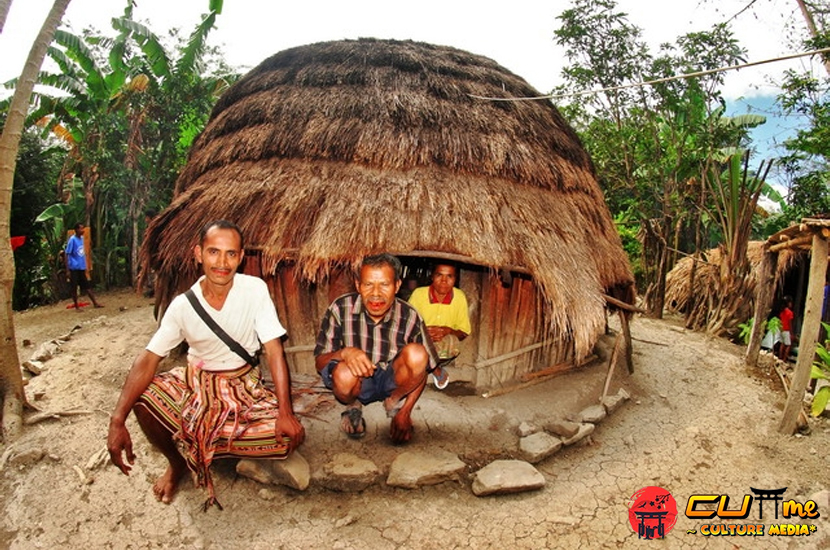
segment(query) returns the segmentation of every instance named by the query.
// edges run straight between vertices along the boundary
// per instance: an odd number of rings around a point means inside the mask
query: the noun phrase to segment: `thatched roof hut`
[[[665,302],[668,311],[686,314],[688,318],[687,327],[698,329],[705,327],[708,313],[713,302],[717,300],[718,288],[718,281],[721,276],[722,252],[721,248],[713,248],[702,254],[700,258],[685,257],[678,261],[672,270],[667,274]],[[750,264],[749,283],[745,288],[748,294],[727,326],[728,331],[733,331],[738,324],[746,321],[752,316],[754,309],[754,301],[760,267],[764,254],[764,241],[749,241],[747,251],[747,258]],[[782,284],[786,275],[793,267],[803,253],[795,250],[785,250],[778,255],[774,278],[776,288]],[[691,275],[692,267],[696,264],[694,280]]]
[[[313,44],[283,51],[264,61],[228,90],[216,105],[207,126],[193,146],[172,204],[149,226],[142,257],[157,273],[157,297],[163,307],[198,275],[189,251],[203,222],[223,217],[238,222],[246,235],[246,272],[259,274],[270,283],[279,314],[289,330],[289,360],[296,371],[312,370],[311,349],[322,311],[338,293],[354,288],[348,273],[365,255],[385,251],[412,258],[448,258],[461,262],[461,279],[469,298],[476,336],[465,341],[469,377],[479,386],[487,386],[562,357],[578,360],[589,354],[605,324],[605,294],[633,303],[633,277],[589,158],[573,130],[549,101],[492,101],[480,97],[514,98],[540,95],[522,79],[487,58],[448,47],[405,41],[364,39]],[[486,362],[529,347],[533,349],[500,361],[511,366],[486,378],[474,373],[495,365]],[[516,275],[509,287],[491,275],[506,270]]]

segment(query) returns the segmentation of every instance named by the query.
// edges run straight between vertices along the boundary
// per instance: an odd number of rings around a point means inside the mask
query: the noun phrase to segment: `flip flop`
[[[344,416],[348,418],[352,431],[348,433],[344,428],[341,421],[341,428],[347,436],[353,439],[359,439],[365,436],[366,430],[366,424],[365,420],[362,416],[362,410],[359,408],[349,408],[341,413],[341,420]]]

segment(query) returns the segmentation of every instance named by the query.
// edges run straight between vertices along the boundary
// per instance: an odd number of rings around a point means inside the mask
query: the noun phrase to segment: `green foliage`
[[[754,325],[754,318],[751,318],[746,321],[738,325],[739,332],[737,337],[740,342],[744,345],[748,345]],[[769,322],[763,322],[761,330],[764,331],[767,327]]]
[[[48,203],[54,200],[54,181],[58,176],[65,151],[43,141],[35,132],[27,131],[22,136],[19,148],[12,197],[10,232],[12,236],[26,236],[26,242],[14,252],[16,271],[15,283],[12,299],[14,310],[21,310],[35,305],[47,303],[53,300],[57,294],[55,282],[56,273],[50,259],[48,240],[49,235],[37,221],[36,216]]]
[[[830,324],[822,322],[822,327],[825,335],[828,335],[824,343],[816,343],[816,353],[818,360],[813,362],[811,369],[811,378],[818,380],[830,380]],[[830,399],[830,385],[825,385],[814,392],[811,407],[811,413],[815,418],[823,413]]]
[[[63,171],[76,177],[71,181],[80,182],[80,189],[63,189],[64,182],[59,180],[57,196],[70,195],[79,199],[82,210],[80,219],[92,228],[96,269],[93,273],[97,283],[129,285],[136,266],[132,265],[133,253],[140,241],[133,231],[147,206],[162,208],[171,201],[176,176],[185,162],[190,145],[203,127],[218,96],[236,76],[227,68],[216,49],[207,46],[206,39],[222,6],[222,0],[210,0],[211,11],[202,18],[188,37],[180,38],[176,30],[163,41],[146,26],[133,20],[133,0],[127,0],[123,15],[112,20],[114,38],[91,28],[77,35],[62,29],[57,32],[48,54],[58,68],[57,72],[40,74],[39,82],[49,87],[40,87],[34,95],[29,124],[37,124],[59,138],[68,152]],[[57,233],[71,223],[67,216],[74,215],[75,202],[45,211],[40,227],[48,236],[48,250],[57,254]]]

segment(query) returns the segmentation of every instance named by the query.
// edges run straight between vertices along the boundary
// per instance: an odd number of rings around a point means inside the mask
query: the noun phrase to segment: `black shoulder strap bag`
[[[196,312],[213,332],[234,352],[244,359],[248,365],[255,366],[258,364],[258,359],[250,355],[244,347],[228,335],[216,322],[208,313],[201,304],[192,289],[188,289],[185,293],[185,295]]]

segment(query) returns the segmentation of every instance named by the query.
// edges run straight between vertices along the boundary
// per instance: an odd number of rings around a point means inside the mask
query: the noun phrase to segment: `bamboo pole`
[[[778,429],[780,433],[790,435],[795,431],[805,391],[810,378],[810,374],[820,327],[821,313],[823,304],[825,279],[827,270],[828,243],[820,232],[816,232],[813,236],[809,281],[803,323],[799,343],[799,353],[789,395],[781,422]]]
[[[805,235],[796,238],[778,243],[770,246],[769,249],[770,252],[777,252],[784,249],[792,248],[811,243],[813,238],[812,235]]]
[[[764,323],[770,312],[772,299],[774,290],[775,270],[778,260],[778,253],[769,251],[764,254],[761,265],[757,284],[756,293],[755,309],[752,329],[745,357],[745,365],[752,367],[756,367],[763,335]]]

